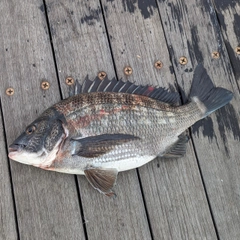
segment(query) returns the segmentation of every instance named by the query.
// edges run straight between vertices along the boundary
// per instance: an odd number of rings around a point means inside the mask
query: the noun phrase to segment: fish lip
[[[11,144],[8,148],[9,152],[19,152],[26,146],[19,144],[13,144],[15,143]]]
[[[13,160],[15,160],[15,156],[17,155],[18,151],[10,151],[8,155],[9,158]]]
[[[15,144],[11,144],[8,148],[8,153],[9,151],[8,157],[13,160],[15,160],[15,156],[21,152],[23,148],[23,146],[21,145]]]
[[[12,147],[10,147],[8,148],[9,152],[9,153],[16,152],[18,152],[20,150]]]

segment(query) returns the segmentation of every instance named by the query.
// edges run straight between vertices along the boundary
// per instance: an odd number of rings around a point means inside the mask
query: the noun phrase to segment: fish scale
[[[91,121],[84,129],[84,131],[88,131],[89,135],[107,133],[116,133],[111,131],[115,130],[117,132],[130,132],[135,135],[144,135],[147,133],[152,134],[152,132],[161,131],[169,131],[169,126],[173,126],[170,128],[178,127],[183,120],[188,124],[186,120],[185,110],[181,108],[177,115],[173,113],[177,112],[175,108],[169,108],[169,112],[152,109],[148,109],[143,107],[139,107],[131,110],[110,114],[110,107],[104,109],[104,105],[95,106],[95,111],[93,112],[90,110],[85,112],[89,112],[89,115],[98,115],[98,112],[103,109],[107,114],[100,119],[96,119]],[[115,105],[115,109],[116,108],[120,109],[122,105]],[[174,122],[174,124],[166,125],[167,122]],[[196,119],[196,114],[193,110],[192,114]],[[190,114],[187,119],[191,119],[191,116]],[[160,124],[163,119],[164,124]],[[76,117],[75,122],[79,121]],[[191,126],[191,122],[195,119],[192,119],[190,124]],[[192,110],[196,109],[196,107]]]
[[[135,141],[131,143],[119,146],[109,153],[96,159],[97,163],[104,163],[109,162],[111,166],[111,162],[121,161],[128,156],[139,158],[138,157],[163,155],[170,140],[174,140],[170,130],[173,129],[178,128],[185,119],[185,124],[191,125],[194,120],[190,115],[186,116],[184,111],[191,108],[187,105],[187,109],[181,108],[178,110],[175,108],[168,107],[168,111],[162,111],[155,109],[148,109],[145,107],[138,107],[133,110],[122,111],[110,114],[106,114],[103,118],[91,121],[87,127],[84,130],[85,135],[82,133],[82,137],[98,135],[105,133],[109,133],[113,134],[121,132],[122,133],[128,133],[141,138],[141,141]],[[109,104],[105,109],[103,104],[95,105],[94,111],[85,109],[85,112],[96,116],[99,111],[104,109],[107,112],[113,109]],[[192,114],[196,117],[196,104],[192,104]],[[114,104],[114,109],[119,109],[123,106]],[[78,159],[78,162],[82,162],[86,163],[86,158]],[[175,123],[169,124],[169,119],[173,119]],[[164,124],[159,123],[164,119]],[[163,141],[168,144],[162,144]],[[174,115],[177,111],[178,115]],[[183,132],[180,128],[179,132]],[[75,164],[72,168],[76,168]],[[188,118],[191,121],[188,123]]]

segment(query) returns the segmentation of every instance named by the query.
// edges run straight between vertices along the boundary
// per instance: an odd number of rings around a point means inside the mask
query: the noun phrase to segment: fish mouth
[[[11,144],[8,149],[9,149],[9,152],[15,152],[19,150],[19,145],[13,144]]]
[[[26,146],[22,144],[16,144],[14,143],[10,145],[8,149],[10,151],[8,152],[13,152],[20,151]]]
[[[14,152],[9,152],[8,157],[13,160],[15,160],[15,156],[17,155],[18,151],[12,151]]]
[[[8,149],[9,153],[8,155],[9,157],[10,158],[14,160],[14,156],[20,152],[24,147],[24,145],[16,144],[15,145],[14,143],[10,145]]]

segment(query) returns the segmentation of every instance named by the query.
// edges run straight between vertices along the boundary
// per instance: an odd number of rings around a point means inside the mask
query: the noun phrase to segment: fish
[[[9,158],[18,162],[48,170],[71,174],[85,175],[90,184],[97,190],[107,196],[111,197],[116,195],[113,189],[116,182],[118,173],[140,167],[158,157],[167,158],[178,158],[185,155],[187,143],[189,138],[185,131],[196,122],[229,103],[233,97],[233,92],[220,87],[215,87],[202,64],[198,64],[194,71],[192,84],[187,104],[180,105],[180,97],[178,92],[173,92],[161,87],[144,86],[133,83],[114,79],[110,80],[106,78],[104,80],[96,79],[92,81],[88,79],[81,85],[76,81],[74,87],[70,88],[70,96],[47,109],[34,121],[28,125],[21,135],[9,146]]]

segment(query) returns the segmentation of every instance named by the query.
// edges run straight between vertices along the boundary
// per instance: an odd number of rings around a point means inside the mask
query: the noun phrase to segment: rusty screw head
[[[67,77],[65,81],[67,85],[71,86],[72,85],[74,84],[74,79],[71,77]]]
[[[127,75],[131,75],[133,71],[131,67],[127,66],[129,67],[125,67],[124,69],[124,73]]]
[[[7,88],[6,93],[8,96],[12,96],[14,93],[14,89],[12,88]]]
[[[186,57],[182,56],[181,58],[180,56],[179,63],[182,65],[186,65],[188,61]]]
[[[240,47],[237,47],[235,50],[235,51],[239,56],[240,54]]]
[[[102,71],[98,73],[98,77],[101,81],[102,80],[107,76],[106,72]]]
[[[44,90],[45,90],[49,89],[50,85],[49,82],[45,81],[44,80],[41,84],[41,88]]]
[[[216,51],[214,51],[213,53],[212,51],[212,56],[214,59],[218,59],[220,57],[220,53]]]
[[[161,69],[163,67],[163,63],[162,62],[158,60],[159,61],[156,61],[154,65],[156,69]]]

